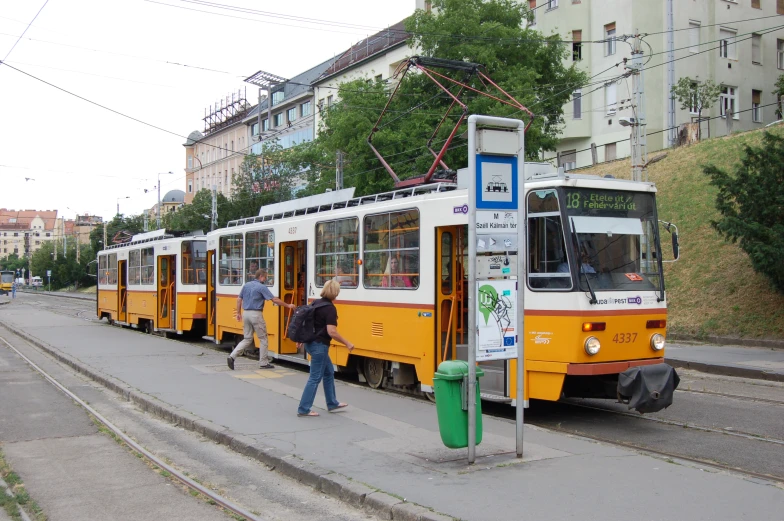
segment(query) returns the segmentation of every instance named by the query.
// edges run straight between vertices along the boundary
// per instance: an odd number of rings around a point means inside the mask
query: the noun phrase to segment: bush
[[[754,270],[768,277],[778,291],[784,293],[784,214],[784,138],[766,132],[763,137],[763,146],[759,148],[745,147],[745,154],[733,176],[712,165],[702,168],[711,179],[710,183],[719,189],[715,206],[722,216],[720,220],[711,222],[712,226],[726,239],[736,243],[749,255]]]

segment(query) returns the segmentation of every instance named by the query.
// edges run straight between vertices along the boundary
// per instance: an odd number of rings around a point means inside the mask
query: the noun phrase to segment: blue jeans
[[[313,406],[319,383],[323,381],[323,385],[328,411],[338,407],[339,403],[336,397],[334,378],[334,368],[328,352],[330,347],[318,341],[304,344],[307,352],[311,357],[309,378],[306,383],[298,409],[298,414],[308,414]]]

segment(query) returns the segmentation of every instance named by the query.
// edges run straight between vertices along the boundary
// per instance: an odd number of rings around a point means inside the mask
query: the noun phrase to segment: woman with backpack
[[[313,324],[316,335],[316,339],[305,344],[306,352],[311,355],[310,368],[310,375],[303,392],[297,414],[302,417],[312,417],[320,415],[311,410],[319,384],[323,379],[323,385],[328,412],[332,412],[344,408],[348,405],[337,401],[334,379],[334,367],[329,355],[329,346],[332,339],[344,344],[350,352],[354,349],[354,344],[346,340],[337,330],[337,311],[333,303],[340,292],[340,283],[334,278],[325,283],[320,294],[322,298],[312,304],[314,308]]]

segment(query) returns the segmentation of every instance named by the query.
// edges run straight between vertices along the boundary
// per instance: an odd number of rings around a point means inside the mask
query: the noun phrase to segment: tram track
[[[41,375],[44,379],[84,409],[103,426],[111,431],[113,435],[120,439],[130,448],[144,457],[146,461],[168,472],[171,476],[189,489],[205,496],[208,500],[216,503],[229,512],[244,519],[255,521],[262,521],[257,516],[219,494],[202,485],[173,466],[146,449],[131,438],[91,406],[32,361],[19,350],[4,338],[0,336],[0,341],[13,351],[35,371]]]

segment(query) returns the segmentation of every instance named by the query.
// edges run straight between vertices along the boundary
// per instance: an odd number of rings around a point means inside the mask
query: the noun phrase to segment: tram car
[[[149,333],[157,332],[164,335],[170,333],[203,332],[206,321],[206,238],[202,232],[191,233],[161,230],[134,235],[128,242],[111,246],[98,253],[98,279],[97,318],[106,318],[109,323],[139,329]]]
[[[4,294],[6,295],[12,292],[12,288],[15,278],[15,271],[0,271],[0,295]]]
[[[207,297],[208,333],[216,343],[237,341],[243,335],[242,323],[236,318],[236,299],[241,287],[257,268],[266,268],[271,293],[299,306],[317,298],[326,280],[337,278],[342,289],[336,302],[340,332],[356,344],[352,353],[336,342],[330,346],[330,355],[339,370],[355,371],[372,387],[390,386],[432,393],[434,373],[442,360],[467,359],[468,293],[468,190],[459,182],[424,185],[366,197],[353,197],[353,188],[263,207],[259,216],[238,220],[207,235],[208,292]],[[541,165],[526,164],[525,204],[528,229],[528,270],[524,286],[525,326],[525,405],[529,399],[558,400],[564,397],[617,397],[618,374],[632,367],[663,363],[667,312],[654,184],[549,171]],[[285,335],[291,311],[270,304],[264,308],[271,357],[308,364],[307,356]],[[516,360],[480,362],[485,375],[480,382],[482,398],[515,404]],[[477,276],[484,278],[503,277],[504,267],[516,264],[516,251],[498,255],[477,255]]]

